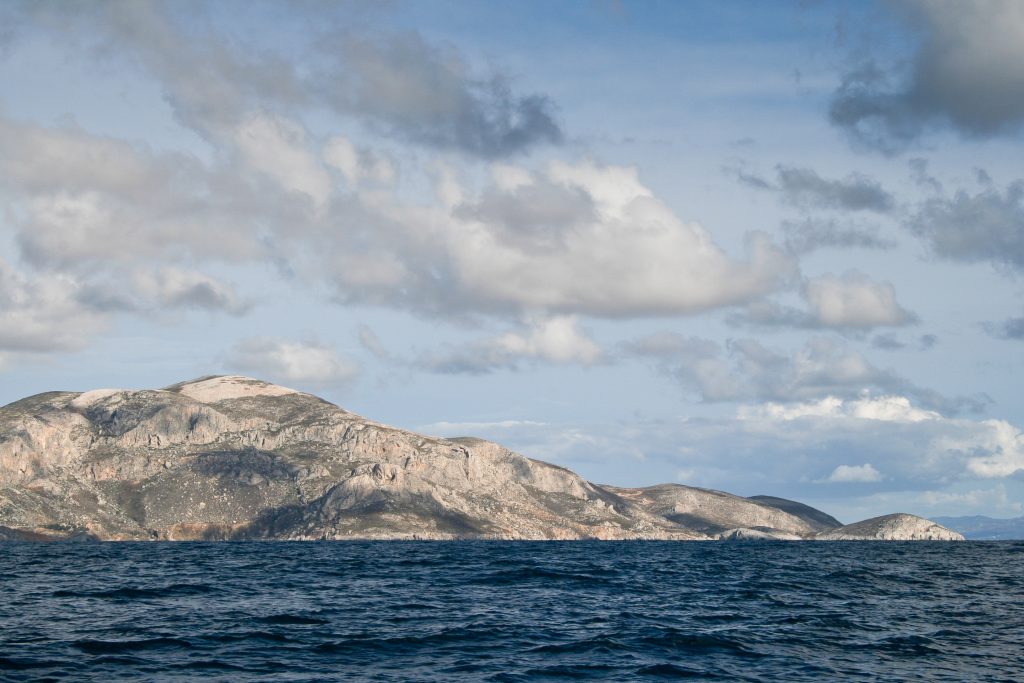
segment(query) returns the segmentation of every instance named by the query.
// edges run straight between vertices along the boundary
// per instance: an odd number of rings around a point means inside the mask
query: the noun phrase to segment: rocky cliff
[[[539,539],[606,539],[812,538],[854,528],[828,524],[828,515],[791,501],[746,499],[720,492],[675,485],[630,489],[595,485],[563,468],[524,457],[492,443],[473,438],[441,439],[402,431],[360,417],[311,395],[242,376],[205,377],[154,391],[105,390],[43,393],[0,408],[0,540],[49,538],[142,539],[443,539],[466,538]],[[899,538],[899,524],[882,533]]]

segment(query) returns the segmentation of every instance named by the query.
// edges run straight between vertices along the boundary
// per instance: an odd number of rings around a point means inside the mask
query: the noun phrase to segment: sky
[[[244,374],[315,393],[370,419],[437,436],[482,436],[602,483],[637,487],[666,482],[798,499],[848,522],[890,512],[1008,517],[1024,514],[1024,54],[1024,3],[1011,0],[852,2],[316,2],[12,2],[0,8],[0,405],[42,391],[160,387],[207,374]]]

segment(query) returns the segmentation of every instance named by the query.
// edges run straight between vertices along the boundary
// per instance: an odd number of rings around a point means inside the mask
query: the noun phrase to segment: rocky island
[[[473,438],[444,439],[412,433],[367,420],[312,395],[243,376],[213,376],[152,390],[104,390],[42,393],[0,408],[0,540],[490,539],[837,540],[960,540],[960,534],[913,515],[896,514],[848,525],[806,505],[768,496],[745,498],[718,491],[673,484],[630,489],[592,484],[569,470],[520,455],[491,442]]]

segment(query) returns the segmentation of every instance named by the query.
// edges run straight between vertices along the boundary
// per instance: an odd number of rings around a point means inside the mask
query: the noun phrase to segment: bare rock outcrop
[[[154,391],[99,390],[82,393],[56,392],[28,398],[0,409],[0,524],[23,533],[59,537],[85,534],[102,539],[337,539],[354,538],[693,539],[705,536],[649,513],[559,467],[535,461],[488,442],[472,439],[447,440],[409,433],[361,418],[314,396],[245,377],[207,377]]]
[[[760,528],[739,528],[731,529],[721,533],[717,536],[718,540],[729,541],[796,541],[803,540],[807,537],[796,534],[783,531],[776,529],[762,527]]]
[[[663,484],[639,489],[607,488],[651,513],[713,537],[719,537],[723,532],[738,528],[753,528],[772,529],[799,537],[811,536],[818,531],[816,527],[800,517],[773,506],[720,491],[674,484]]]
[[[930,520],[906,513],[896,513],[866,520],[818,534],[816,538],[820,540],[873,540],[960,541],[964,540],[964,536]]]
[[[362,418],[312,395],[242,376],[205,377],[156,390],[103,389],[85,392],[49,392],[0,407],[0,540],[27,539],[294,539],[634,539],[709,540],[720,536],[790,538],[822,537],[814,514],[720,492],[675,485],[630,489],[596,485],[561,467],[537,461],[476,438],[443,439],[407,432]]]
[[[773,496],[758,495],[747,498],[748,500],[779,509],[801,519],[811,528],[819,532],[831,530],[840,527],[842,523],[830,515],[805,504],[799,502]]]

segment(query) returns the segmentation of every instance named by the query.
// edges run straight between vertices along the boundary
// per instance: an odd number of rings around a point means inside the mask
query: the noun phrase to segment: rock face
[[[664,484],[645,488],[633,489],[606,487],[611,491],[651,513],[687,528],[695,530],[710,537],[717,537],[724,532],[738,529],[771,529],[781,533],[801,538],[814,535],[818,529],[800,517],[779,508],[753,500],[718,491],[674,484]]]
[[[521,456],[493,443],[471,438],[443,439],[406,432],[367,420],[311,395],[241,376],[205,377],[158,390],[130,391],[110,389],[40,394],[0,408],[0,540],[67,539],[135,540],[500,538],[505,539],[709,539],[734,529],[737,537],[814,538],[821,530],[804,511],[676,484],[631,490],[591,484],[569,470]]]
[[[826,531],[838,528],[843,525],[837,519],[821,511],[802,503],[772,496],[758,495],[747,499],[782,510],[803,520],[809,527],[818,531]]]
[[[927,519],[904,513],[896,513],[862,521],[818,534],[816,538],[822,540],[920,540],[939,541],[964,540],[964,536]]]

